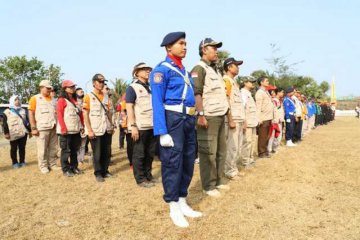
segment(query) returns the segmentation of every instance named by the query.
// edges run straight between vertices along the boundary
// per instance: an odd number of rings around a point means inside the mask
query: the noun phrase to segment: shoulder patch
[[[194,72],[191,72],[191,77],[193,78],[197,78],[198,77],[198,73],[196,71],[192,71]]]
[[[161,83],[163,79],[163,74],[159,72],[157,73],[155,73],[154,76],[154,82],[157,83]]]

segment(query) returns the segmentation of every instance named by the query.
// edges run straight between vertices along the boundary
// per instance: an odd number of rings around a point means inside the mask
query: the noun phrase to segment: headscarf
[[[11,97],[9,101],[9,108],[11,109],[20,110],[21,108],[21,104],[20,97],[18,95],[15,95],[11,96]],[[15,106],[15,102],[16,98],[18,98],[20,102],[20,106]]]

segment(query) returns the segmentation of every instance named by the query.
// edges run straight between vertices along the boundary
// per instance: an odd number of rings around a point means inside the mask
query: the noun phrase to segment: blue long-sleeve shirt
[[[177,72],[162,64],[164,62],[170,63],[174,67],[178,70],[184,75],[186,74],[186,69],[180,69],[168,56],[164,61],[158,64],[152,71],[150,75],[150,83],[152,94],[153,118],[153,125],[154,135],[163,135],[168,133],[166,122],[164,104],[169,105],[178,105],[183,102],[184,106],[189,107],[195,107],[194,86],[194,82],[188,73],[191,86],[187,88],[187,92],[184,101],[182,100],[182,96],[185,85],[186,84],[184,78]]]
[[[296,111],[296,107],[294,101],[290,98],[286,96],[283,101],[284,108],[285,114],[285,119],[289,119],[291,114],[293,116],[294,116]]]

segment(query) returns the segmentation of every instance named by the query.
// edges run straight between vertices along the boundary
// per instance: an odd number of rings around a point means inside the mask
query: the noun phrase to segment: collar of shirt
[[[168,54],[167,57],[173,61],[175,65],[179,67],[179,68],[183,70],[184,68],[183,64],[182,63],[182,59],[178,57]]]
[[[141,85],[146,89],[149,94],[151,94],[151,91],[149,83],[145,83],[137,79],[135,82],[136,83]]]
[[[217,71],[216,64],[215,62],[210,62],[202,58],[201,57],[201,61],[202,61],[206,64],[211,67],[216,71]]]

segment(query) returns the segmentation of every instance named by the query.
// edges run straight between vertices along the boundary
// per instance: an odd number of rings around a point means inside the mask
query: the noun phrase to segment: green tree
[[[324,94],[326,94],[327,90],[328,92],[330,88],[330,84],[326,81],[322,81],[319,86],[321,90],[323,93]]]
[[[11,56],[0,60],[0,94],[1,98],[0,101],[4,103],[8,102],[11,95],[15,94],[19,95],[22,99],[23,103],[27,102],[30,97],[38,92],[38,85],[41,80],[45,79],[49,79],[53,85],[58,86],[60,85],[60,79],[62,75],[60,67],[56,66],[55,67],[52,63],[49,67],[45,67],[43,62],[34,57],[30,59],[27,59],[26,56]]]
[[[122,96],[125,94],[126,90],[129,85],[129,83],[123,79],[121,78],[115,78],[115,80],[110,80],[114,87],[112,97],[112,101],[114,105],[114,106],[119,103],[119,100],[121,100]]]
[[[224,75],[224,71],[223,64],[226,58],[227,59],[230,55],[230,53],[228,51],[224,50],[219,50],[218,53],[218,58],[217,67],[222,75],[223,73]]]

